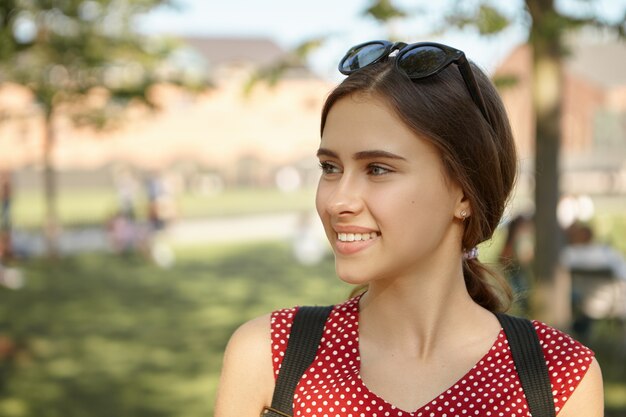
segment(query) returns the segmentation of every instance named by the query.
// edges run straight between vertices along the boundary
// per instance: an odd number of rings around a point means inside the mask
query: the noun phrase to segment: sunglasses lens
[[[405,72],[410,78],[421,78],[431,75],[441,68],[442,68],[447,59],[446,52],[439,48],[432,46],[420,46],[403,53],[400,57],[398,63],[399,68]]]
[[[375,61],[385,54],[386,47],[383,43],[371,43],[349,51],[341,63],[340,71],[344,73],[349,73],[364,67]]]

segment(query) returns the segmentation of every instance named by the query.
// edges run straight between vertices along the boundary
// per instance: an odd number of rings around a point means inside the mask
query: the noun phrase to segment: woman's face
[[[464,209],[469,213],[469,206],[460,188],[452,181],[446,180],[440,156],[435,147],[425,140],[415,135],[393,112],[383,100],[371,95],[353,95],[341,99],[334,104],[328,115],[318,154],[322,170],[316,197],[316,207],[335,255],[337,274],[346,282],[361,284],[380,279],[397,278],[432,271],[433,263],[442,259],[460,259],[461,251],[462,223],[454,217]]]

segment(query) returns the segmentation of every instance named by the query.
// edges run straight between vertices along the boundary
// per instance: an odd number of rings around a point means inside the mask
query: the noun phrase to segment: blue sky
[[[323,47],[310,57],[310,65],[317,73],[327,78],[338,78],[336,64],[346,50],[354,44],[373,39],[386,38],[387,30],[360,15],[370,2],[366,0],[322,0],[308,1],[284,0],[177,0],[181,6],[179,11],[169,8],[163,8],[152,13],[142,20],[142,27],[149,32],[189,35],[224,36],[256,36],[270,38],[285,48],[290,48],[307,39],[319,36],[329,36]],[[518,44],[525,40],[525,31],[521,28],[514,28],[496,38],[487,40],[470,30],[462,31],[447,31],[444,35],[436,36],[432,33],[442,10],[447,9],[453,0],[434,1],[396,0],[396,4],[415,12],[426,10],[431,11],[392,27],[393,31],[409,41],[431,40],[447,43],[465,51],[466,55],[487,70],[491,70]],[[601,0],[595,4],[602,14],[612,16],[624,9],[626,0]],[[499,2],[510,9],[520,2]],[[571,10],[572,0],[564,0],[559,3],[568,3]],[[470,0],[463,3],[465,5],[475,3]]]

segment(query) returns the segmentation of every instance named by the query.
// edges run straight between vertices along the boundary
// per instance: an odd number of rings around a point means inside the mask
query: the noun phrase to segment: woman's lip
[[[378,233],[378,231],[374,229],[357,226],[343,226],[337,225],[333,227],[334,231],[338,233],[358,233],[363,234],[370,233],[375,232],[373,233]]]

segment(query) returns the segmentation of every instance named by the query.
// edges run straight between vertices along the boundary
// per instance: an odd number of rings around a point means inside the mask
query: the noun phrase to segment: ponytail
[[[496,271],[483,264],[477,259],[465,259],[463,262],[463,271],[466,287],[471,297],[475,302],[491,312],[505,312],[510,308],[513,298],[512,289],[506,280]]]

